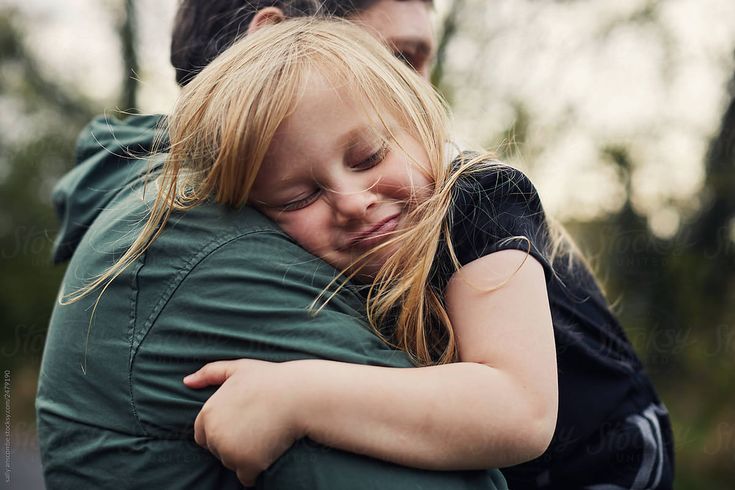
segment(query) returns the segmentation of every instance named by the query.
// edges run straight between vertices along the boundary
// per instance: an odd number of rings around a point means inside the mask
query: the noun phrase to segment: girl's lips
[[[372,247],[384,241],[399,225],[400,212],[377,223],[369,229],[359,233],[355,237],[350,240],[349,245],[363,248]]]

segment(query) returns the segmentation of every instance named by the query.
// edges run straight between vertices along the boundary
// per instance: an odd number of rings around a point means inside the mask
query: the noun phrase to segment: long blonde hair
[[[460,174],[486,158],[481,156],[453,171],[445,164],[445,147],[448,140],[446,103],[427,82],[398,60],[366,31],[344,20],[303,18],[289,20],[259,30],[236,43],[211,63],[184,88],[166,127],[169,137],[168,152],[161,173],[157,178],[157,194],[148,219],[139,235],[124,255],[100,276],[82,289],[68,296],[66,301],[73,302],[101,287],[101,295],[112,281],[147,250],[163,230],[171,214],[208,202],[235,208],[246,205],[257,175],[276,131],[295,106],[309,73],[314,70],[332,82],[343,83],[360,96],[367,109],[391,132],[385,113],[422,145],[429,158],[423,165],[434,185],[433,194],[410,213],[412,226],[378,248],[400,241],[401,245],[378,272],[368,296],[368,319],[378,335],[390,344],[407,352],[417,364],[445,363],[457,360],[456,340],[440,294],[427,285],[441,235],[449,236],[446,217],[451,203],[451,191]],[[392,334],[388,337],[382,335],[380,325],[390,321]],[[346,274],[345,282],[359,271],[358,267]]]

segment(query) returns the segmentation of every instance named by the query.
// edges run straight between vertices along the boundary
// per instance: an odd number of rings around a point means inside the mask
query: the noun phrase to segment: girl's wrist
[[[314,400],[322,400],[322,407],[325,393],[319,375],[318,365],[328,361],[312,360],[298,360],[284,363],[288,370],[287,375],[288,382],[285,387],[287,394],[287,410],[289,414],[289,424],[298,439],[311,436],[311,425],[318,415],[314,408],[320,404]]]

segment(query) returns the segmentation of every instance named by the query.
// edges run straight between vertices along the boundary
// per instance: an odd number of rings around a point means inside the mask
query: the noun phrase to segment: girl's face
[[[347,268],[360,255],[388,239],[405,225],[407,213],[431,192],[432,184],[428,176],[428,158],[421,145],[395,124],[391,129],[396,140],[391,140],[380,124],[368,118],[348,89],[334,88],[318,74],[311,74],[295,109],[278,128],[250,195],[251,203],[274,221],[303,247],[340,270]],[[383,263],[397,248],[397,243],[370,256],[360,272],[360,276],[373,277]]]

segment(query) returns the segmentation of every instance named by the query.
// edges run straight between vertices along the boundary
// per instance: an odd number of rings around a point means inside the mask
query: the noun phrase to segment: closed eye
[[[304,198],[303,198],[278,206],[279,209],[286,212],[299,210],[304,208],[315,202],[321,193],[321,190],[317,190]]]
[[[389,148],[386,141],[378,150],[357,164],[350,167],[354,170],[361,171],[367,170],[374,167],[380,163],[384,160],[388,152]]]
[[[404,52],[396,52],[395,55],[398,59],[411,68],[415,70],[417,69],[416,66],[416,62],[411,54]]]
[[[394,55],[401,61],[417,72],[422,73],[431,58],[431,50],[430,46],[422,42],[411,42],[394,50]]]

